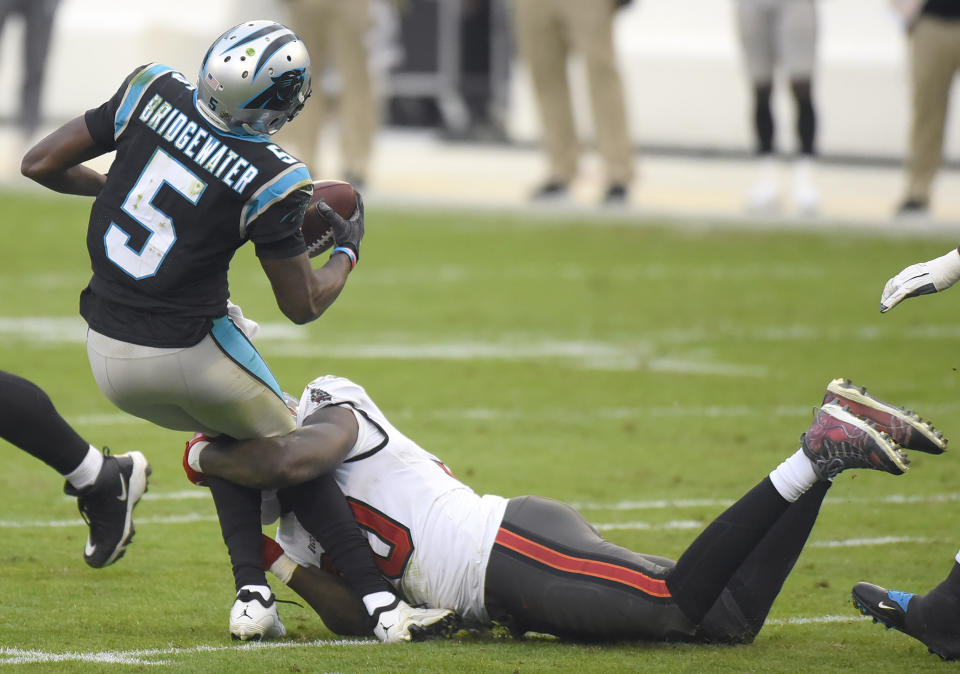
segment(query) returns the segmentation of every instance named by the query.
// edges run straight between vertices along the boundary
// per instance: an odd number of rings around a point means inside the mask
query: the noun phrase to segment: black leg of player
[[[260,490],[241,486],[220,478],[208,477],[207,482],[212,494],[217,511],[223,537],[231,558],[237,590],[246,585],[268,585],[260,554],[262,529],[260,517],[261,509],[261,497]]]
[[[91,446],[60,416],[47,394],[32,382],[7,372],[0,371],[0,437],[42,461],[63,475],[67,475],[79,467]]]
[[[374,561],[366,538],[358,525],[341,489],[332,476],[328,474],[302,484],[281,490],[279,496],[284,504],[293,510],[301,524],[319,543],[345,581],[360,597],[382,591],[394,594],[394,590],[378,569]]]
[[[697,635],[708,641],[750,643],[762,628],[771,607],[798,558],[818,517],[821,505],[832,483],[825,480],[814,485],[786,510],[747,557],[727,584],[728,595],[736,605],[736,614],[744,621],[736,626],[728,624],[730,611],[715,603],[703,621],[704,629]]]
[[[811,82],[807,80],[795,80],[790,83],[796,106],[797,133],[800,143],[800,152],[805,155],[813,155],[815,151],[816,115],[812,99]]]
[[[770,155],[773,151],[773,142],[775,129],[771,106],[772,83],[754,85],[754,127],[757,144],[757,152],[761,155]]]
[[[692,622],[699,624],[717,600],[729,581],[791,504],[779,494],[767,477],[718,517],[699,535],[678,560],[675,568],[666,579],[667,585],[678,606]]]

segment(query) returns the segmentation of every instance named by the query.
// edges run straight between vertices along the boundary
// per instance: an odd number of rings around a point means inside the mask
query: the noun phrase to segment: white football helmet
[[[242,23],[228,30],[211,45],[203,59],[198,78],[198,107],[203,114],[219,128],[229,132],[262,135],[273,134],[301,110],[312,90],[309,54],[302,42],[293,31],[274,21],[257,20]]]

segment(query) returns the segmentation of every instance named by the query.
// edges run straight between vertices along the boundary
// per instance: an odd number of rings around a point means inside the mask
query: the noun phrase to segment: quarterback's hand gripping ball
[[[363,209],[361,196],[350,183],[337,180],[322,180],[314,182],[313,196],[304,216],[301,228],[307,248],[307,255],[312,258],[318,256],[335,245],[344,245],[349,247],[350,239],[346,230],[357,229],[348,223],[359,221],[360,234],[353,246],[353,252],[357,255],[363,232]]]

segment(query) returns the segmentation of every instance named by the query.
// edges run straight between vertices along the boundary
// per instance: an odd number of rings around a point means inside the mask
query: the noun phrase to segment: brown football
[[[357,193],[353,186],[348,182],[336,180],[320,180],[314,182],[313,196],[305,214],[301,228],[307,248],[308,256],[312,258],[330,249],[334,244],[333,232],[317,210],[317,203],[322,200],[343,218],[349,218],[353,216],[357,208]]]

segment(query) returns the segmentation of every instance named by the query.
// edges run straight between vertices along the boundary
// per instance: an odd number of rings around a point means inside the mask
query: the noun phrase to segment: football
[[[317,209],[318,202],[323,201],[342,217],[348,219],[353,216],[357,208],[357,192],[350,183],[337,180],[322,180],[314,182],[313,196],[304,216],[301,228],[307,248],[308,257],[315,257],[328,250],[334,245],[334,240],[332,228],[328,226]]]

